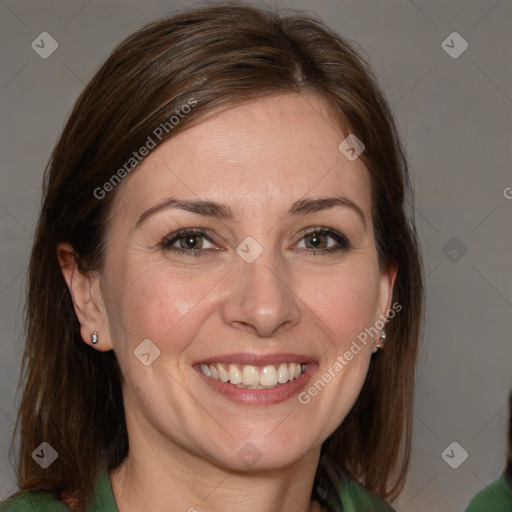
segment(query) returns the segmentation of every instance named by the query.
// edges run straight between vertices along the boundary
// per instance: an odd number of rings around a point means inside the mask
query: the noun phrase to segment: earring
[[[378,349],[383,349],[384,343],[385,343],[386,335],[385,328],[382,328],[379,341],[376,347]]]
[[[91,334],[91,342],[94,346],[95,345],[97,344],[99,340],[98,339],[98,333],[99,332],[95,331]]]

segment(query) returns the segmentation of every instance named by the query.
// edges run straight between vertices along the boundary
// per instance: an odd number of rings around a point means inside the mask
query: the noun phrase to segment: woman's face
[[[361,390],[378,336],[368,336],[366,345],[357,337],[375,324],[389,307],[394,273],[379,270],[372,223],[369,175],[361,159],[350,160],[337,148],[346,137],[335,123],[324,100],[312,95],[289,94],[265,98],[225,111],[185,131],[152,152],[118,188],[107,236],[105,266],[96,282],[104,309],[87,329],[99,331],[101,349],[114,348],[124,374],[124,397],[131,448],[142,447],[154,454],[190,455],[232,469],[267,469],[283,467],[313,453],[346,416]]]

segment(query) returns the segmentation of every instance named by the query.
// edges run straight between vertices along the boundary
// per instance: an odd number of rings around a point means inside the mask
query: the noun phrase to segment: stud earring
[[[91,342],[94,346],[95,345],[98,343],[99,340],[98,337],[98,333],[99,332],[95,331],[91,334]]]
[[[376,348],[379,349],[383,349],[384,343],[385,343],[386,335],[385,328],[383,328],[381,332],[379,341]]]

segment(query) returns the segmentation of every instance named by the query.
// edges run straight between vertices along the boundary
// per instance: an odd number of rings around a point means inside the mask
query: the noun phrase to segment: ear
[[[398,266],[395,262],[386,269],[381,272],[380,281],[380,287],[379,314],[384,315],[387,317],[387,313],[391,307],[392,298],[394,285],[398,269]]]
[[[398,269],[398,265],[394,263],[384,270],[381,273],[379,281],[379,294],[378,317],[375,322],[379,320],[386,322],[388,317],[388,313],[391,308],[391,304],[394,286]],[[376,352],[379,340],[377,338],[373,351]]]
[[[57,255],[61,270],[70,292],[76,314],[80,324],[82,340],[99,351],[109,351],[112,347],[107,314],[100,284],[99,274],[95,272],[84,274],[79,270],[77,256],[72,246],[68,243],[58,243],[57,248]],[[94,346],[91,341],[91,336],[96,330],[98,333],[99,343]]]

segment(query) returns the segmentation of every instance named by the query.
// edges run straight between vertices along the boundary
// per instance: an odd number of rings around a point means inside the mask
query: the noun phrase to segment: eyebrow
[[[230,207],[213,201],[193,200],[180,200],[173,197],[166,199],[145,211],[138,220],[135,227],[139,226],[152,215],[162,210],[170,208],[175,208],[201,215],[211,217],[222,219],[230,219],[234,218],[234,214]]]
[[[228,206],[214,201],[194,200],[182,200],[172,197],[164,200],[145,211],[139,218],[135,226],[138,227],[151,216],[160,211],[171,208],[175,208],[204,216],[222,219],[233,219],[235,216],[233,210]],[[338,206],[349,208],[356,212],[366,228],[366,219],[364,213],[360,207],[351,200],[345,197],[323,197],[319,198],[310,198],[297,200],[286,213],[286,217],[305,215],[329,209]]]
[[[366,219],[363,210],[355,203],[351,200],[345,197],[328,197],[324,198],[312,198],[299,200],[295,202],[287,213],[286,216],[301,215],[305,215],[319,211],[330,209],[337,206],[341,206],[349,208],[356,212],[362,220],[364,226],[366,227]]]

